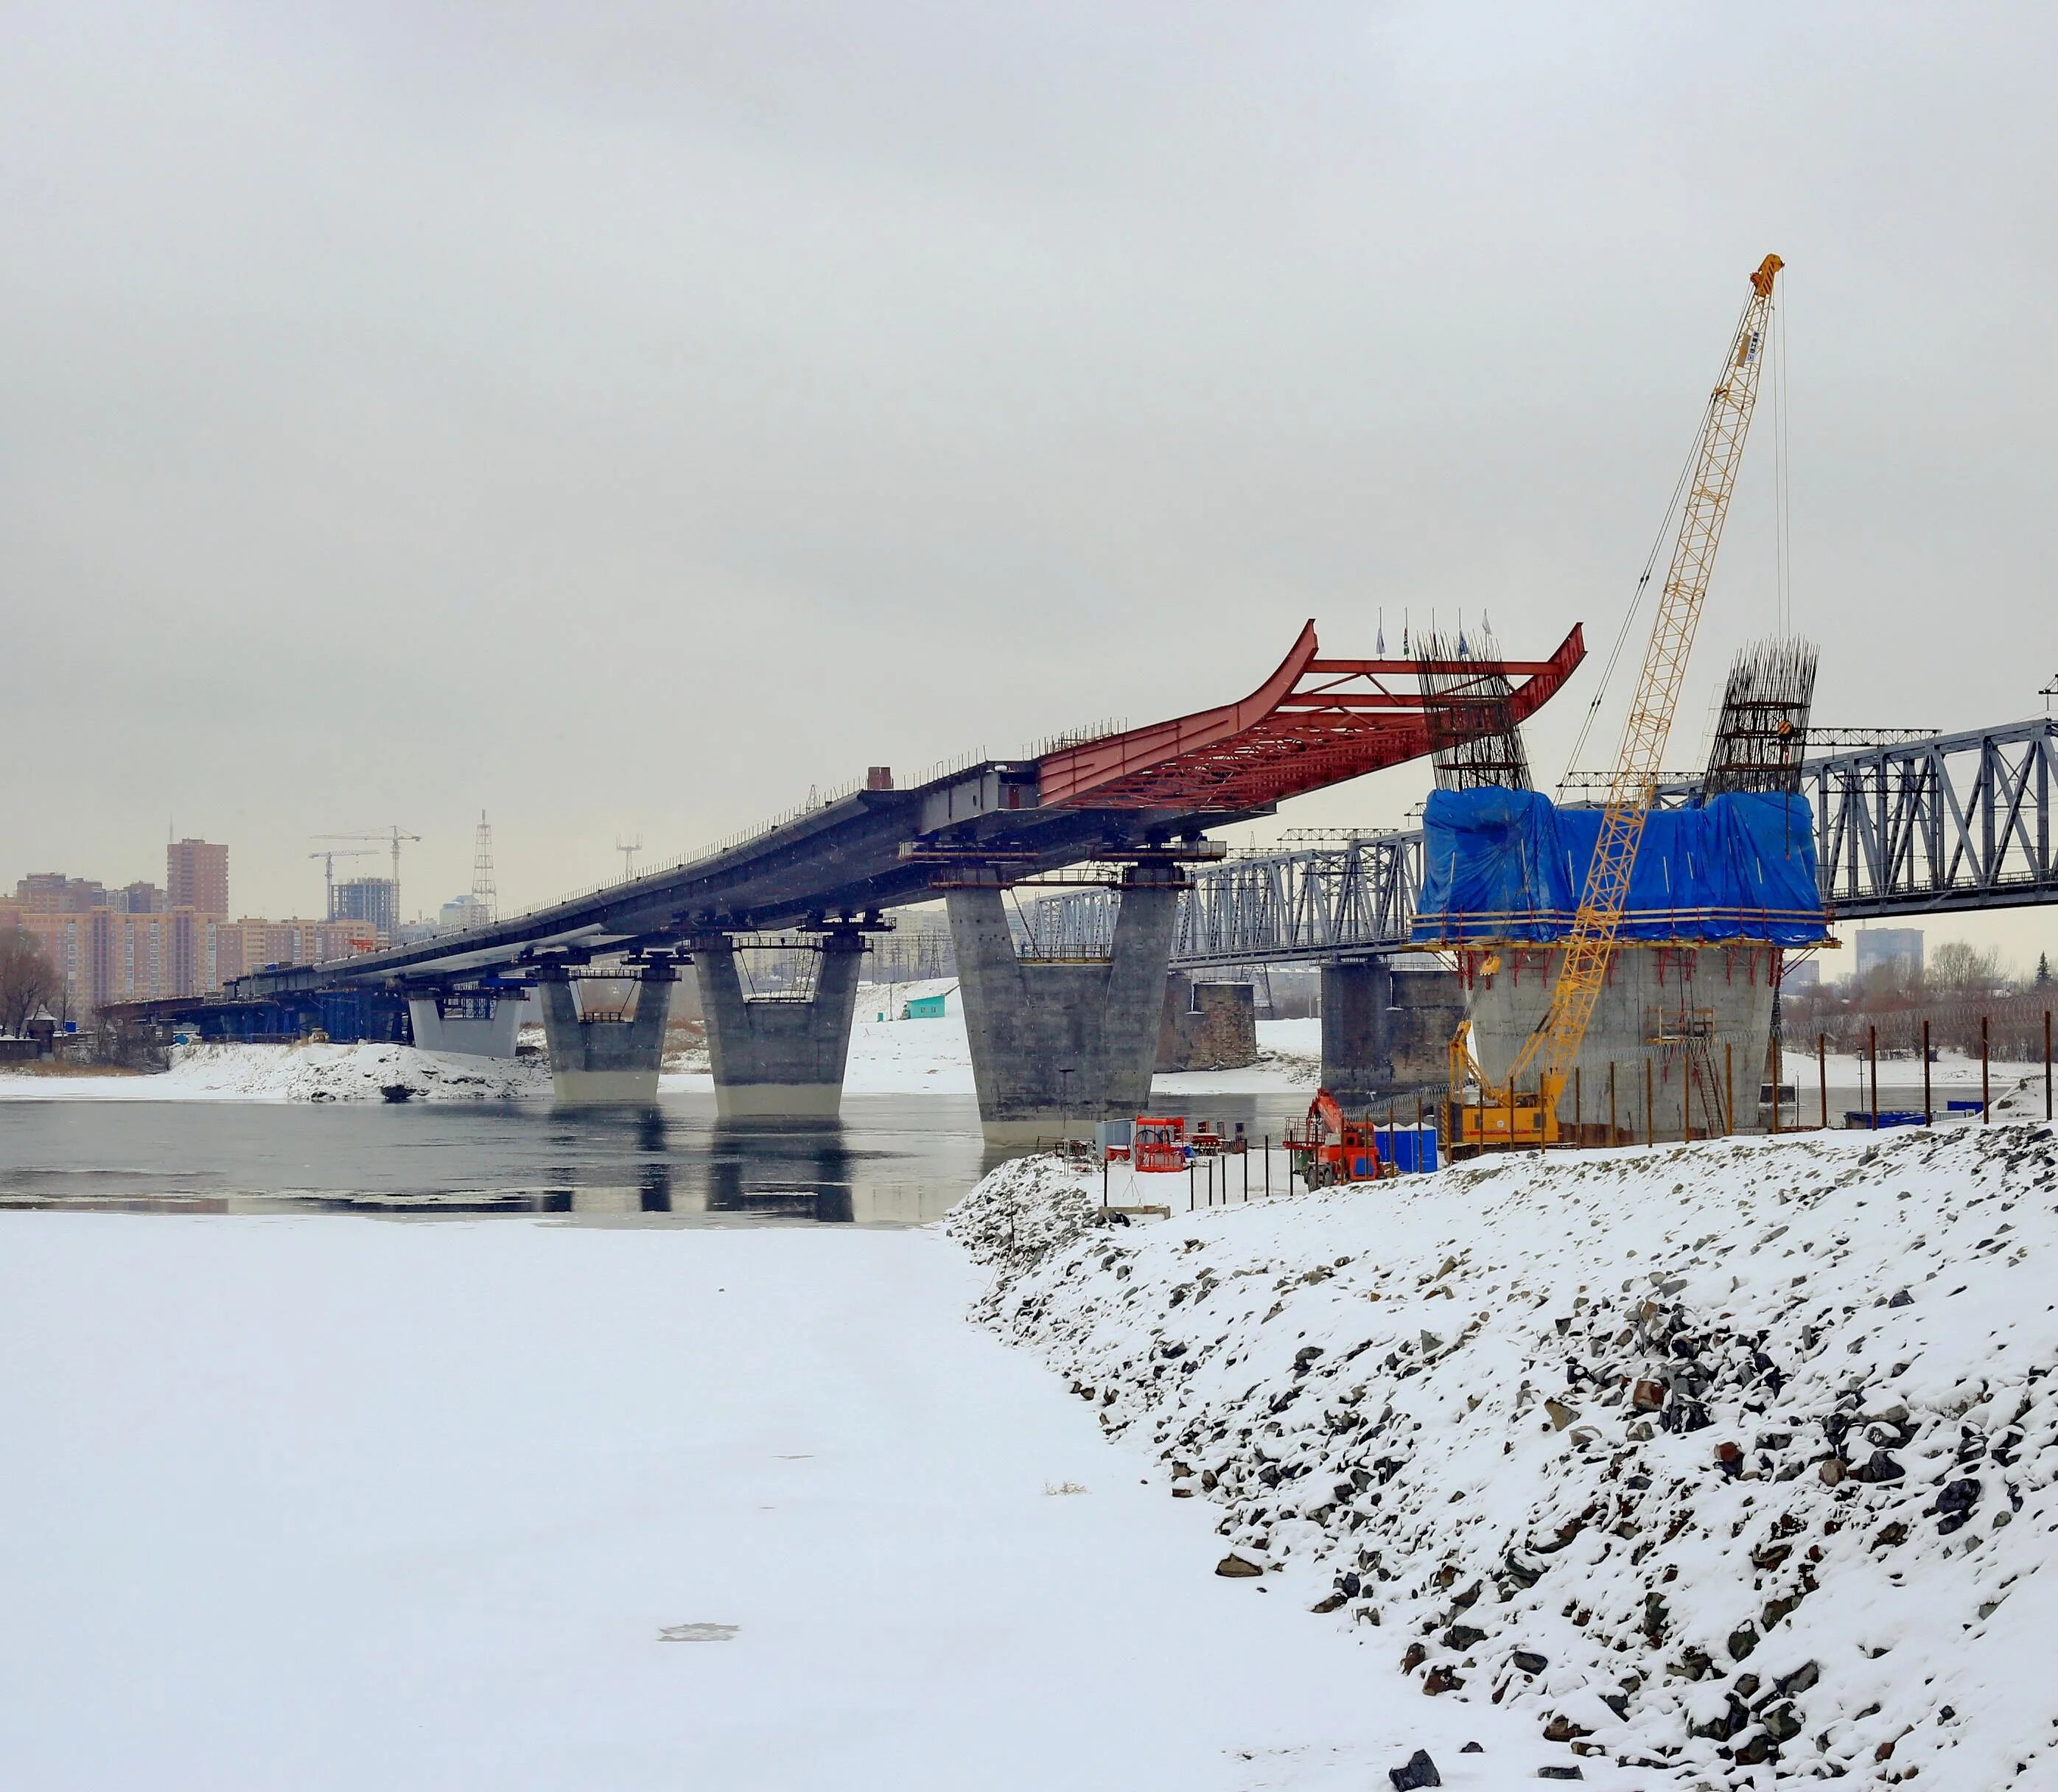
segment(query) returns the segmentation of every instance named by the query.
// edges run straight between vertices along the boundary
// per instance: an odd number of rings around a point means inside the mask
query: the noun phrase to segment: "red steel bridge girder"
[[[1314,622],[1310,620],[1278,669],[1250,696],[1237,702],[1069,746],[1043,757],[1038,765],[1040,804],[1046,808],[1261,810],[1291,797],[1424,756],[1432,749],[1431,724],[1420,689],[1424,662],[1415,660],[1321,658]],[[1585,656],[1582,630],[1576,625],[1550,658],[1540,661],[1471,660],[1429,662],[1446,687],[1439,702],[1462,701],[1468,685],[1506,678],[1512,690],[1495,712],[1508,726],[1524,721],[1560,689]]]

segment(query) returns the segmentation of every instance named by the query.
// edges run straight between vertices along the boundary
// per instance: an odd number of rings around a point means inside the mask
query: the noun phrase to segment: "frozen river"
[[[969,1097],[851,1097],[840,1126],[724,1127],[704,1097],[681,1096],[641,1115],[507,1107],[70,1100],[0,1103],[0,1471],[14,1517],[0,1534],[0,1785],[70,1792],[121,1786],[585,1790],[703,1786],[757,1792],[1035,1792],[1047,1786],[1357,1792],[1427,1745],[1455,1789],[1528,1784],[1536,1742],[1501,1714],[1424,1699],[1393,1673],[1383,1633],[1342,1634],[1261,1584],[1217,1577],[1216,1508],[1172,1496],[1160,1463],[1102,1430],[1062,1379],[964,1320],[983,1277],[940,1230],[910,1226],[963,1196],[985,1159]],[[1210,1102],[1210,1117],[1278,1121],[1293,1099]],[[352,1216],[440,1214],[439,1224],[366,1224]]]

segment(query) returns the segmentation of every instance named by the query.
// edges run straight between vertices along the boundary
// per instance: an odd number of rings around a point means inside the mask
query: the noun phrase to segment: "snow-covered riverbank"
[[[496,1059],[388,1044],[300,1044],[296,1045],[201,1044],[176,1048],[171,1068],[157,1075],[0,1075],[0,1099],[92,1100],[447,1101],[507,1100],[549,1096],[551,1087],[547,1064],[539,1059]]]
[[[1226,1567],[1322,1614],[1305,1622],[1376,1639],[1383,1669],[1444,1705],[1495,1706],[1593,1757],[1679,1769],[1689,1786],[1834,1772],[1974,1788],[2058,1784],[2054,1683],[2058,1367],[2058,1146],[2040,1123],[1830,1135],[1490,1162],[1428,1178],[1130,1226],[1096,1224],[1097,1182],[1034,1158],[996,1170],[951,1225],[997,1278],[978,1309],[996,1329],[1040,1353],[1113,1436],[1135,1438],[1218,1521]]]
[[[62,1077],[0,1072],[0,1099],[177,1099],[378,1100],[387,1087],[406,1086],[422,1100],[547,1099],[551,1086],[546,1059],[497,1060],[384,1045],[201,1045],[178,1049],[170,1071],[155,1075],[74,1074]],[[971,1095],[975,1086],[963,1015],[954,999],[943,1016],[924,1019],[877,1019],[888,1008],[884,993],[867,988],[853,1029],[844,1085],[847,1093]],[[1319,1022],[1260,1022],[1261,1063],[1244,1071],[1193,1073],[1158,1079],[1158,1091],[1184,1098],[1313,1089],[1319,1060]],[[662,1093],[713,1092],[713,1081],[702,1056],[699,1067],[668,1070],[659,1079]]]

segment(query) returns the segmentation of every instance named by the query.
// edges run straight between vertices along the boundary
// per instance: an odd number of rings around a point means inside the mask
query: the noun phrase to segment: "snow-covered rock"
[[[2058,1784],[2058,1618],[2045,1602],[2058,1550],[2058,1143],[2040,1121],[1493,1160],[1420,1178],[1133,1226],[1101,1225],[1095,1180],[1044,1158],[997,1170],[952,1216],[953,1234],[996,1272],[980,1315],[1046,1356],[1114,1435],[1145,1442],[1182,1486],[1219,1503],[1227,1548],[1338,1625],[1356,1626],[1426,1691],[1525,1710],[1545,1735],[1695,1785],[1845,1774],[1971,1788]]]

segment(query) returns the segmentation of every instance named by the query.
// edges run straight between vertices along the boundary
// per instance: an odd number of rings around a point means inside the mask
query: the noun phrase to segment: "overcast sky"
[[[1110,714],[1139,721],[1246,691],[1313,615],[1332,651],[1370,653],[1377,626],[1489,616],[1510,653],[1542,654],[1577,620],[1602,650],[1619,626],[1756,262],[1785,256],[1794,620],[1824,646],[1819,720],[1959,728],[2037,713],[2058,663],[2052,587],[2058,14],[2045,6],[768,3],[13,4],[0,10],[0,534],[11,771],[0,801],[0,886],[30,869],[161,880],[165,827],[229,842],[235,907],[272,916],[319,910],[313,834],[399,824],[427,837],[403,864],[410,910],[466,888],[477,812],[494,819],[503,907],[610,876],[624,834],[670,856],[881,762],[903,772]],[[1774,622],[1770,409],[1760,409],[1672,757],[1690,763],[1730,651]],[[1290,806],[1278,826],[1398,821],[1427,786],[1412,767]],[[1531,736],[1543,782],[1555,778],[1601,654]]]

